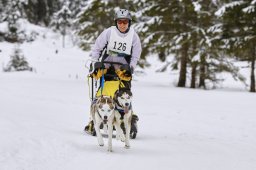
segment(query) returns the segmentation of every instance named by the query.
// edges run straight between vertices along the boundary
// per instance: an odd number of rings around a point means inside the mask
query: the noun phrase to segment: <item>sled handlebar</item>
[[[121,65],[125,65],[122,63],[118,62],[106,61],[102,61],[103,64],[112,64],[110,65],[114,64]]]

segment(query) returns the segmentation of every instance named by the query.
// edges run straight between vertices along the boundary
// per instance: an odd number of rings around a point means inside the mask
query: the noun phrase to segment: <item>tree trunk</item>
[[[205,89],[206,87],[205,83],[206,75],[206,70],[205,65],[206,67],[205,55],[202,55],[200,58],[200,73],[199,84],[199,88],[202,87]]]
[[[197,62],[192,62],[192,66],[191,79],[191,84],[190,88],[196,88],[196,76]]]
[[[65,43],[66,29],[66,24],[64,22],[63,30],[62,35],[63,33],[63,45],[62,43],[64,49],[65,47]]]
[[[65,47],[65,35],[63,33],[63,38],[62,45],[64,49]]]
[[[251,68],[251,77],[250,75],[251,81],[250,88],[250,92],[255,92],[255,72],[254,74],[255,66],[256,52],[255,46],[252,46],[252,53]]]
[[[180,66],[180,71],[179,78],[178,87],[185,87],[186,83],[186,76],[187,68],[188,52],[188,44],[187,42],[183,44],[182,47],[181,61]]]

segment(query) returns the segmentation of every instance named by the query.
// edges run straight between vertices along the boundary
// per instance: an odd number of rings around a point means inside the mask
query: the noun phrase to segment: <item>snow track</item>
[[[233,89],[228,88],[220,90],[195,90],[183,88],[177,88],[172,85],[177,75],[168,73],[155,73],[153,68],[145,70],[145,76],[135,76],[133,83],[133,107],[140,119],[138,123],[139,129],[138,136],[135,140],[131,140],[131,149],[125,149],[124,144],[119,141],[113,140],[113,153],[107,153],[106,138],[104,147],[99,147],[96,138],[88,135],[83,132],[84,127],[87,123],[90,103],[88,95],[88,89],[84,64],[88,53],[82,52],[76,48],[66,49],[59,48],[59,53],[55,54],[56,43],[52,43],[51,40],[44,39],[30,44],[23,43],[21,47],[26,57],[32,66],[36,68],[36,72],[0,73],[0,170],[95,170],[99,169],[110,170],[153,170],[157,169],[166,170],[252,170],[256,169],[256,121],[255,106],[256,96],[244,90],[237,89],[237,85],[229,80],[228,85],[236,85]],[[5,43],[1,43],[0,63],[5,63],[13,46]]]
[[[113,144],[114,153],[107,153],[106,138],[104,147],[98,147],[96,138],[83,133],[83,129],[88,119],[89,102],[84,80],[63,80],[37,76],[33,73],[21,73],[1,74],[0,95],[0,132],[1,136],[0,145],[0,165],[2,170],[39,169],[47,169],[51,170],[64,169],[109,169],[118,169],[124,165],[130,165],[121,169],[140,169],[145,167],[149,169],[201,169],[216,170],[237,169],[250,170],[256,168],[255,162],[256,150],[255,144],[256,140],[255,132],[256,128],[254,109],[255,96],[246,92],[212,91],[182,89],[165,86],[159,87],[145,78],[138,82],[134,82],[134,107],[140,118],[139,125],[139,134],[137,139],[131,141],[131,149],[125,149],[124,144],[114,139]]]

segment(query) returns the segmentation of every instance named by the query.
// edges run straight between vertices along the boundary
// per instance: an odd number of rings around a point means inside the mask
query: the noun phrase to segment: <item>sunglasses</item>
[[[125,24],[125,25],[129,23],[129,21],[127,20],[117,20],[117,24]]]

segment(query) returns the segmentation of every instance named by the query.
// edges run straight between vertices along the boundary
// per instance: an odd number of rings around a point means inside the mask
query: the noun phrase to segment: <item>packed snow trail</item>
[[[143,70],[145,74],[135,75],[132,86],[133,92],[133,107],[139,118],[138,126],[139,130],[137,138],[131,141],[131,149],[125,149],[124,144],[119,141],[113,140],[113,153],[107,152],[106,141],[104,147],[99,147],[96,138],[85,134],[83,130],[88,121],[90,101],[86,76],[87,72],[84,67],[88,54],[75,47],[62,49],[60,40],[55,39],[56,35],[46,30],[41,33],[48,38],[42,38],[32,43],[22,43],[20,47],[31,66],[35,68],[35,72],[20,72],[4,73],[0,71],[0,170],[7,170],[86,170],[98,169],[113,170],[139,170],[143,169],[152,170],[158,169],[165,170],[256,170],[256,123],[255,104],[256,98],[255,94],[247,92],[241,85],[229,79],[225,82],[229,86],[220,90],[207,90],[180,88],[175,87],[177,76],[173,71],[169,70],[164,73],[156,73],[157,61],[152,57],[147,58],[152,66]],[[13,44],[1,42],[0,64],[6,65],[13,48]],[[55,53],[56,49],[60,52]]]
[[[24,169],[28,170],[41,169],[57,170],[82,169],[127,169],[181,169],[200,169],[215,170],[240,169],[247,170],[256,169],[255,161],[256,157],[255,136],[256,124],[254,103],[256,96],[247,92],[231,91],[210,91],[185,89],[172,87],[161,75],[155,75],[163,81],[154,81],[147,76],[133,83],[134,99],[134,108],[140,119],[138,123],[139,131],[137,139],[131,141],[131,149],[125,149],[124,144],[114,139],[113,144],[113,153],[107,153],[106,140],[104,148],[97,145],[97,139],[84,133],[83,129],[88,120],[89,104],[88,91],[85,79],[64,79],[41,76],[37,74],[24,72],[25,73],[9,73],[1,74],[0,93],[0,132],[1,136],[0,145],[0,167],[4,170],[17,170]]]

